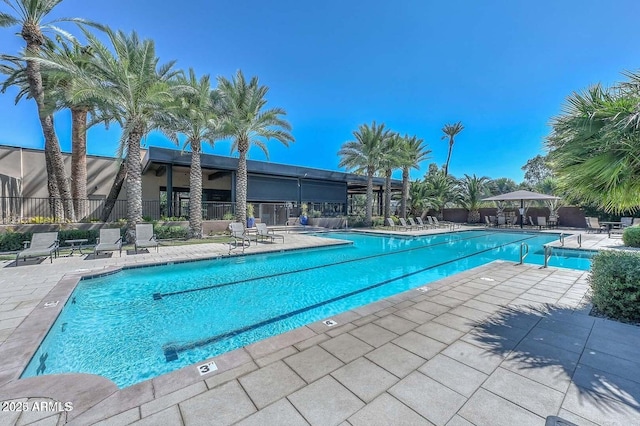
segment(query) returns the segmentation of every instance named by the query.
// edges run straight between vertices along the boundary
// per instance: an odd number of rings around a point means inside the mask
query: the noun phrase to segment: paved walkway
[[[35,401],[74,401],[74,410],[63,413],[39,412],[0,412],[0,424],[130,424],[250,424],[439,425],[542,425],[548,415],[556,415],[580,425],[640,424],[640,364],[637,360],[637,348],[640,344],[640,328],[589,316],[585,296],[588,286],[586,272],[496,262],[331,318],[338,324],[330,327],[320,321],[214,358],[219,370],[201,377],[194,365],[118,391],[108,381],[85,375],[45,376],[32,379],[8,380],[16,366],[0,357],[0,401],[13,400],[32,408]],[[17,316],[0,316],[0,329],[11,330],[0,350],[19,340],[29,319],[13,321],[32,311],[61,277],[65,270],[76,272],[91,261],[70,258],[57,260],[52,264],[0,269],[0,314],[18,310]],[[161,249],[165,261],[170,254],[179,258],[200,257],[213,251],[210,247],[185,246]],[[292,235],[288,242],[304,246],[312,237]],[[105,260],[97,269],[106,268],[111,263]]]

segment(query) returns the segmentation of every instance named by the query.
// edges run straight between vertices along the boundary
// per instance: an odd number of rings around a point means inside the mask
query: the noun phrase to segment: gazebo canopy
[[[485,198],[481,201],[508,201],[541,200],[558,200],[560,197],[523,190],[516,191]]]

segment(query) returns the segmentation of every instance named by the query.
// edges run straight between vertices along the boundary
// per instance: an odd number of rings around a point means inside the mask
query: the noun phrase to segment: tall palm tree
[[[162,130],[170,139],[179,145],[179,134],[185,135],[182,150],[191,149],[189,220],[189,233],[191,238],[202,238],[202,176],[201,159],[202,143],[206,142],[213,146],[215,141],[218,137],[218,125],[219,113],[216,109],[219,102],[216,91],[211,88],[209,75],[202,76],[198,81],[194,69],[190,69],[188,77],[181,77],[177,78],[177,84],[191,90],[181,90],[181,95],[176,98],[177,106],[169,122],[162,126]]]
[[[490,180],[487,176],[478,177],[474,174],[471,176],[466,173],[464,178],[460,180],[461,200],[463,206],[468,212],[467,223],[478,223],[480,220],[480,214],[479,210],[482,198],[488,193],[488,184]]]
[[[45,156],[48,179],[47,184],[50,200],[54,216],[59,219],[63,217],[71,221],[75,220],[71,193],[58,140],[54,126],[53,114],[46,108],[45,91],[39,63],[29,58],[37,56],[47,40],[43,31],[54,29],[52,23],[43,23],[43,21],[62,0],[2,0],[15,14],[0,12],[0,27],[20,26],[20,35],[26,43],[26,75],[29,86],[29,94],[36,102],[39,118],[45,141]],[[70,19],[79,22],[85,22],[78,19]]]
[[[93,107],[93,102],[84,98],[77,102],[71,101],[67,92],[73,88],[74,74],[58,68],[48,68],[43,64],[42,71],[43,75],[50,84],[51,95],[54,99],[56,109],[68,108],[71,112],[72,128],[71,140],[72,144],[71,173],[71,191],[76,218],[81,221],[88,213],[88,206],[86,152],[87,118]],[[41,51],[41,56],[46,60],[57,63],[73,63],[77,67],[85,69],[91,66],[92,53],[90,47],[80,45],[76,40],[72,39],[70,45],[61,36],[56,37],[58,43]]]
[[[371,125],[364,124],[359,126],[358,130],[353,131],[354,141],[349,141],[344,143],[338,153],[341,159],[338,167],[345,167],[357,173],[366,174],[367,178],[365,226],[371,226],[372,222],[373,198],[373,176],[380,168],[380,162],[382,151],[382,141],[389,137],[391,133],[383,124],[377,125],[374,120]]]
[[[261,149],[268,160],[268,151],[266,142],[273,139],[287,146],[294,141],[290,124],[282,118],[286,113],[283,109],[279,108],[264,109],[267,102],[266,97],[269,87],[260,85],[257,77],[253,76],[248,83],[240,69],[231,80],[218,76],[218,90],[220,94],[221,107],[223,112],[220,118],[220,133],[226,137],[232,138],[232,151],[238,150],[239,156],[236,187],[236,220],[246,224],[247,182],[248,184],[246,158],[249,148],[254,145]]]
[[[167,116],[171,111],[176,91],[171,82],[181,72],[172,70],[174,62],[158,66],[159,60],[155,54],[155,46],[153,40],[140,40],[135,32],[128,35],[121,31],[115,32],[109,29],[104,30],[115,54],[93,34],[83,28],[84,34],[93,53],[92,66],[82,67],[72,61],[42,61],[48,67],[61,69],[73,75],[73,84],[68,92],[69,102],[78,103],[89,100],[96,103],[96,113],[92,120],[93,123],[103,122],[107,125],[112,122],[118,123],[122,129],[118,152],[119,157],[126,156],[127,220],[127,239],[132,242],[135,237],[135,225],[142,220],[141,152],[140,147],[142,138],[168,121]]]
[[[412,136],[405,135],[403,138],[403,143],[401,161],[403,186],[402,187],[401,210],[401,217],[406,218],[407,208],[407,203],[409,196],[409,185],[410,169],[412,168],[419,169],[420,163],[430,158],[429,155],[431,152],[424,144],[423,140],[414,135]]]
[[[385,178],[385,188],[384,193],[385,197],[384,204],[384,224],[390,216],[391,194],[391,178],[394,170],[402,166],[402,147],[402,139],[400,135],[396,133],[390,133],[387,137],[382,140],[382,149],[380,161],[380,166]]]
[[[448,138],[448,153],[446,162],[444,168],[444,172],[445,176],[448,175],[448,170],[453,147],[455,142],[455,138],[464,128],[461,122],[458,122],[454,124],[447,124],[442,128],[442,132],[445,134],[440,138],[444,140]]]

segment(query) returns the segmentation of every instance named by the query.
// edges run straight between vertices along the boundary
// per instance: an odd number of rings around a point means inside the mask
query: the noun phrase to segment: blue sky
[[[154,40],[161,63],[176,59],[178,69],[194,68],[198,74],[230,76],[239,68],[248,76],[258,75],[261,83],[269,86],[268,105],[285,108],[296,140],[288,149],[276,142],[269,145],[270,161],[338,171],[337,151],[359,125],[375,120],[400,133],[423,137],[433,154],[411,178],[422,177],[431,162],[445,164],[448,143],[441,139],[443,124],[461,121],[466,129],[457,137],[449,171],[460,178],[464,173],[523,180],[522,166],[531,158],[542,152],[550,118],[560,113],[566,96],[597,82],[609,85],[622,79],[621,70],[638,70],[640,54],[637,20],[640,4],[637,0],[614,0],[610,2],[591,0],[540,0],[535,2],[450,0],[445,2],[418,0],[392,2],[379,0],[306,2],[275,0],[189,0],[167,3],[150,0],[111,0],[107,3],[82,0],[63,0],[50,17],[83,17]],[[25,101],[14,107],[14,89],[0,96],[0,144],[42,148],[44,144],[33,101]],[[114,156],[120,132],[113,126],[108,132],[101,128],[89,130],[88,153]],[[0,51],[14,54],[24,45],[14,29],[0,29]],[[56,117],[56,127],[63,151],[70,151],[70,115],[60,112]],[[205,151],[229,156],[231,143],[223,141]],[[172,146],[162,135],[153,134],[145,141],[145,145]],[[251,149],[249,159],[265,160],[260,150]]]

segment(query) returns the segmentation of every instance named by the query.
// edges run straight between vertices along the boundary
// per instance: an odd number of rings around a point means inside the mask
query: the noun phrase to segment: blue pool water
[[[527,262],[543,264],[542,246],[557,239],[557,235],[482,231],[467,231],[411,238],[375,236],[352,233],[330,233],[322,236],[352,241],[352,245],[340,247],[248,256],[127,270],[105,277],[81,281],[23,374],[27,377],[43,374],[78,372],[97,374],[112,379],[119,387],[125,387],[318,320],[498,259],[518,262],[521,242],[531,247]],[[589,269],[589,260],[572,251],[556,250],[549,265],[583,269]]]

